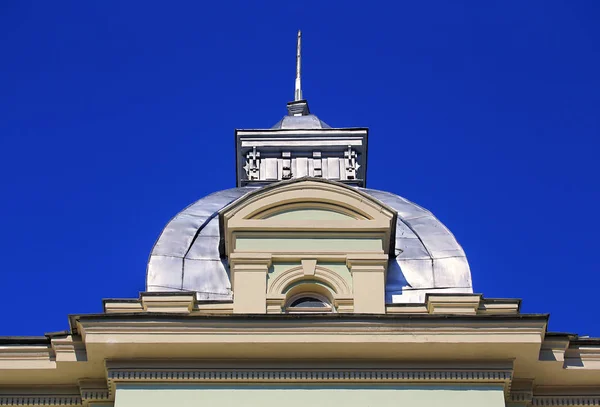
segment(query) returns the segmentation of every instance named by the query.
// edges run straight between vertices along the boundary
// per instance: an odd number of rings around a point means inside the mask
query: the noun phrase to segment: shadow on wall
[[[386,303],[389,304],[393,303],[392,296],[395,295],[402,295],[403,289],[412,287],[408,282],[398,262],[394,260],[388,262],[387,279],[386,278],[385,297]]]

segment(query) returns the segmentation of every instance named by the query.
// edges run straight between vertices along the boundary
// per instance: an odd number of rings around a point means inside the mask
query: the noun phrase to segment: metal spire
[[[297,36],[296,70],[295,89],[294,100],[287,103],[288,116],[305,116],[310,114],[308,103],[304,99],[302,94],[301,83],[301,39],[302,35],[299,29]]]
[[[301,83],[301,37],[302,35],[299,29],[297,36],[297,45],[296,64],[296,68],[295,91],[295,95],[294,100],[297,101],[303,100],[302,94]]]

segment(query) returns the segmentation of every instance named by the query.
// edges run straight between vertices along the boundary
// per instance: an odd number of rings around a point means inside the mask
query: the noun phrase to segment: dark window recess
[[[312,297],[302,297],[292,302],[292,303],[289,308],[325,308],[329,307],[328,304],[327,304],[320,300]]]

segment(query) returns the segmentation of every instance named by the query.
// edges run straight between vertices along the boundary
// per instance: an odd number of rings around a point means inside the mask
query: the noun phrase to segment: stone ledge
[[[482,296],[479,294],[468,294],[462,295],[450,294],[446,295],[434,294],[426,294],[426,301],[427,309],[430,314],[476,315],[479,308]]]

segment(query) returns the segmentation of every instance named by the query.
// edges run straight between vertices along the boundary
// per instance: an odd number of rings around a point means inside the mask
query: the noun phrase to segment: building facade
[[[395,194],[366,188],[368,128],[333,128],[311,113],[301,90],[300,32],[298,36],[295,100],[287,104],[287,115],[272,128],[235,131],[237,188],[216,192],[185,208],[166,225],[152,249],[147,268],[146,291],[134,299],[105,299],[102,314],[69,315],[70,330],[38,337],[0,337],[0,406],[7,406],[287,406],[490,406],[600,406],[600,340],[547,331],[548,315],[520,313],[520,299],[488,299],[473,292],[469,265],[464,252],[450,231],[427,210]]]

